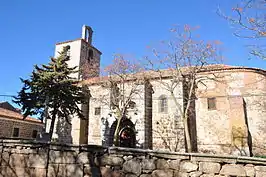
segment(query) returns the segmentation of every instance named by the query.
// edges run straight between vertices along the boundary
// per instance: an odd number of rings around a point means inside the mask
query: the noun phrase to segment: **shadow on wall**
[[[154,149],[162,149],[175,152],[181,152],[185,150],[184,133],[184,129],[182,125],[181,118],[182,117],[176,117],[172,118],[171,116],[162,116],[156,123],[153,130],[154,145]]]
[[[102,121],[102,123],[104,127],[103,133],[103,137],[102,144],[104,146],[108,146],[106,147],[111,146],[112,146],[112,142],[110,142],[110,124],[107,119],[103,118],[101,119]]]
[[[44,147],[33,153],[27,149],[23,149],[19,150],[19,153],[14,152],[14,153],[6,151],[7,149],[4,150],[0,161],[1,165],[0,176],[7,177],[71,177],[78,176],[80,177],[89,175],[90,176],[100,177],[101,176],[100,164],[101,166],[100,159],[101,153],[92,153],[82,152],[79,154],[74,151],[68,151],[66,152],[50,150],[49,147]],[[82,159],[86,161],[86,164],[82,163]]]
[[[252,137],[251,135],[249,126],[248,121],[247,112],[246,103],[244,99],[243,100],[244,113],[245,123],[246,124],[248,133],[247,142],[249,150],[250,156],[253,156],[253,152],[252,141]]]
[[[58,121],[56,125],[56,132],[55,132],[58,136],[58,140],[57,138],[56,142],[63,143],[72,144],[73,142],[72,136],[71,135],[72,125],[67,122],[66,122],[64,118],[58,118]],[[71,120],[69,117],[69,122],[71,122]]]
[[[35,150],[29,149],[21,149],[17,151],[14,152],[10,151],[11,150],[7,148],[3,150],[1,158],[1,167],[0,176],[7,177],[27,177],[25,176],[34,177],[45,177],[46,175],[46,167],[48,168],[46,161],[47,161],[47,157],[46,155],[48,151],[47,150],[43,150],[39,151],[39,154],[31,152]],[[44,155],[40,155],[40,152],[44,153]]]
[[[265,156],[266,152],[266,145],[264,140],[266,140],[264,138],[266,134],[266,127],[265,129],[266,121],[266,109],[265,111],[266,105],[266,97],[264,96],[260,96],[262,97],[257,97],[257,99],[255,100],[248,100],[249,106],[247,111],[248,115],[249,115],[248,119],[252,119],[253,118],[253,122],[255,120],[256,124],[254,125],[254,123],[249,126],[255,126],[257,128],[257,132],[251,132],[254,133],[252,137],[250,135],[250,137],[252,141],[252,147],[251,145],[253,156]],[[258,113],[257,116],[258,117],[253,117],[252,116],[252,111],[256,111]],[[248,112],[250,109],[251,113],[248,113]],[[255,118],[257,119],[256,121]]]
[[[67,146],[63,144],[37,143],[39,142],[31,143],[24,141],[16,141],[4,140],[0,146],[2,151],[0,160],[1,165],[0,176],[7,177],[94,177],[119,177],[151,176],[155,177],[160,176],[180,176],[184,174],[187,176],[192,172],[202,174],[203,172],[199,170],[199,164],[209,167],[211,163],[215,163],[215,167],[219,164],[214,170],[206,170],[202,176],[225,176],[246,176],[247,169],[239,170],[239,168],[251,164],[250,169],[258,174],[265,176],[263,171],[266,166],[266,161],[262,159],[252,158],[244,158],[233,156],[213,156],[201,154],[181,154],[153,151],[147,151],[138,149],[118,148],[105,148],[96,145],[78,146]]]

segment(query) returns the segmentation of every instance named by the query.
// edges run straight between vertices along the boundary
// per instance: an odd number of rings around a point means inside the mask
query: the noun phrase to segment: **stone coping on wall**
[[[93,152],[91,153],[99,152],[103,152],[112,155],[121,156],[125,155],[140,156],[146,156],[162,158],[174,160],[177,159],[184,160],[188,160],[197,162],[201,161],[202,162],[212,162],[227,163],[236,164],[240,163],[247,164],[255,164],[266,165],[266,159],[262,158],[250,157],[244,156],[222,155],[218,155],[198,153],[181,153],[173,152],[158,150],[140,149],[134,148],[112,147],[105,147],[97,145],[82,145],[64,144],[45,142],[34,141],[26,140],[4,139],[0,139],[0,147],[8,147],[20,149],[35,149],[39,148],[52,150],[59,151],[65,151],[88,152]]]
[[[65,144],[49,142],[45,142],[33,140],[21,139],[9,139],[3,138],[5,139],[0,139],[0,146],[11,147],[19,147],[22,149],[28,148],[32,149],[41,148],[46,148],[51,150],[66,151],[86,151],[90,152],[94,151],[103,151],[107,150],[107,148],[102,146],[96,145],[83,145]]]
[[[142,155],[140,154],[164,158],[169,159],[181,159],[185,160],[185,159],[193,161],[217,162],[222,163],[220,162],[229,163],[234,163],[232,164],[238,163],[242,163],[249,164],[247,163],[257,164],[261,164],[266,165],[266,159],[262,158],[243,156],[223,155],[206,154],[200,153],[181,153],[165,151],[157,150],[137,149],[130,148],[114,147],[109,147],[108,150],[110,154],[118,154],[116,153],[127,155]]]

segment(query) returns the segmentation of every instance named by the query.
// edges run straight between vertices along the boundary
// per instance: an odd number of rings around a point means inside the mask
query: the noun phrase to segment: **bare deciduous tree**
[[[102,94],[99,99],[102,104],[108,106],[110,110],[110,114],[113,114],[117,121],[117,122],[114,134],[114,145],[118,146],[119,142],[119,135],[120,127],[122,119],[126,119],[130,117],[128,117],[128,109],[135,109],[135,104],[134,99],[139,99],[138,96],[140,92],[141,94],[141,89],[140,84],[143,84],[145,78],[139,73],[142,69],[139,64],[133,61],[128,60],[122,55],[116,55],[114,59],[112,64],[104,68],[104,72],[105,72],[109,75],[105,77],[104,76],[101,82],[103,87],[108,89],[111,91],[107,94]]]
[[[219,52],[219,41],[208,41],[208,42],[201,40],[197,37],[196,37],[191,33],[197,28],[192,28],[188,25],[185,25],[183,29],[178,27],[171,30],[173,33],[173,39],[168,42],[162,42],[162,45],[160,45],[159,49],[153,49],[153,53],[156,59],[151,59],[148,57],[146,57],[147,61],[147,69],[154,71],[154,76],[158,77],[158,81],[162,86],[165,89],[170,93],[171,97],[174,101],[177,111],[182,118],[185,134],[185,138],[188,152],[192,152],[193,150],[190,132],[189,127],[189,118],[193,116],[195,110],[193,106],[195,98],[195,92],[199,83],[204,84],[204,81],[210,79],[214,79],[219,76],[216,76],[213,72],[212,77],[204,75],[200,75],[199,73],[204,71],[208,71],[209,67],[204,67],[207,65],[221,63],[221,56]],[[178,99],[179,96],[175,90],[180,84],[181,82],[184,88],[183,97],[183,104]]]
[[[250,53],[255,56],[260,58],[266,60],[265,46],[266,30],[266,1],[264,0],[240,0],[239,3],[235,5],[232,9],[233,12],[230,14],[224,14],[220,8],[217,11],[218,14],[230,22],[233,27],[235,28],[234,35],[240,38],[243,38],[249,41],[248,47],[250,48]]]

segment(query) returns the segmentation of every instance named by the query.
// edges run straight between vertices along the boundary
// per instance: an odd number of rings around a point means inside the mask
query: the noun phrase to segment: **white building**
[[[266,129],[260,126],[266,124],[266,70],[243,67],[236,67],[223,65],[209,66],[209,71],[215,72],[224,76],[226,82],[218,83],[210,80],[204,83],[208,85],[207,89],[199,86],[195,94],[197,98],[193,103],[192,106],[195,111],[189,122],[192,145],[195,151],[214,153],[222,153],[229,154],[236,153],[241,154],[242,152],[258,154],[265,152]],[[110,88],[102,87],[101,81],[102,79],[99,75],[100,60],[101,52],[92,45],[92,31],[90,27],[84,26],[82,30],[82,38],[77,39],[56,44],[55,53],[55,57],[64,46],[70,45],[70,66],[78,66],[80,70],[76,77],[83,80],[87,80],[91,95],[89,105],[81,105],[87,120],[82,120],[74,116],[72,119],[72,125],[65,125],[64,132],[55,129],[53,137],[58,139],[59,141],[77,144],[87,144],[110,145],[112,144],[115,122],[114,116],[108,105],[102,102],[103,99],[109,99],[107,95],[110,95]],[[180,152],[185,152],[184,130],[180,112],[170,94],[156,78],[151,78],[149,81],[138,84],[139,94],[135,95],[132,100],[135,104],[129,112],[128,116],[131,120],[124,123],[124,127],[131,126],[136,132],[136,146],[143,148],[176,150]],[[183,110],[185,88],[182,81],[177,86],[174,91],[178,103]],[[167,74],[164,78],[164,82],[171,82],[171,75]],[[209,75],[208,71],[201,74]],[[130,87],[130,81],[126,87]]]

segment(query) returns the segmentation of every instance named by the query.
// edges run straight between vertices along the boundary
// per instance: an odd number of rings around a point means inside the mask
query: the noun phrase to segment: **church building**
[[[188,121],[190,137],[193,151],[216,154],[255,155],[266,154],[266,70],[256,68],[222,65],[208,65],[206,70],[200,73],[200,75],[212,77],[213,73],[219,74],[222,78],[222,83],[211,79],[205,81],[203,85],[198,85],[194,93],[194,98],[191,108],[194,111]],[[130,102],[126,119],[121,122],[121,127],[119,130],[119,135],[121,146],[142,148],[146,149],[163,150],[181,152],[185,152],[187,147],[185,139],[184,128],[182,117],[182,110],[186,104],[185,97],[187,93],[186,80],[184,79],[179,82],[174,89],[175,99],[172,97],[170,92],[164,88],[162,84],[155,75],[148,71],[144,72],[150,76],[146,80],[137,84],[138,93],[133,96]],[[75,116],[71,116],[72,125],[66,125],[61,123],[59,118],[55,127],[53,138],[62,143],[85,144],[93,144],[107,146],[112,146],[113,142],[115,129],[117,122],[115,115],[110,108],[111,96],[112,88],[103,86],[103,81],[107,78],[100,75],[100,65],[101,51],[92,45],[92,38],[93,32],[91,28],[87,26],[83,26],[82,31],[82,37],[78,39],[57,43],[55,49],[55,58],[64,46],[70,46],[70,59],[69,66],[78,66],[80,72],[73,76],[84,82],[89,89],[90,93],[88,96],[89,103],[81,106],[86,119],[80,119]],[[171,82],[171,72],[164,70],[164,75],[161,79],[165,82]],[[126,84],[129,91],[134,79],[129,79]],[[176,104],[181,105],[178,109]]]

